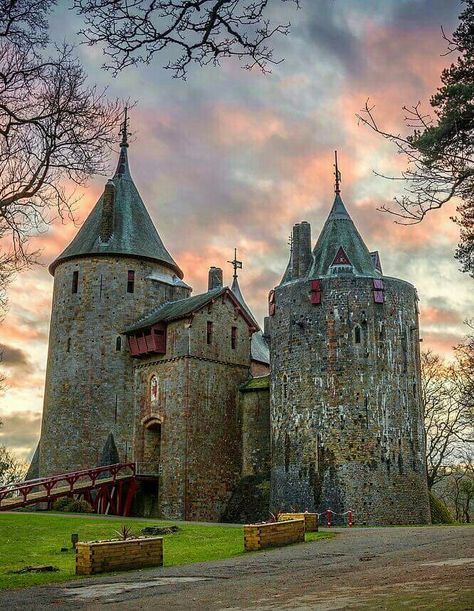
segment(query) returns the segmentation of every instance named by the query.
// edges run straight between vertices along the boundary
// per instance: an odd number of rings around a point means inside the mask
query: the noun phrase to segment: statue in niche
[[[158,380],[155,374],[151,377],[150,384],[150,399],[152,403],[153,403],[157,402],[158,398]]]

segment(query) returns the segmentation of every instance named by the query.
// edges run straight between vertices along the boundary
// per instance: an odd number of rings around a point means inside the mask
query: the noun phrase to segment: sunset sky
[[[261,322],[264,316],[268,291],[279,281],[288,260],[288,237],[293,223],[303,220],[311,222],[314,244],[333,201],[333,150],[339,150],[343,200],[370,250],[380,250],[384,273],[411,281],[419,291],[423,348],[437,351],[448,358],[465,333],[463,321],[474,313],[473,280],[459,272],[453,254],[459,232],[449,217],[456,213],[453,206],[434,213],[419,225],[408,227],[394,225],[393,218],[376,210],[402,191],[403,184],[375,176],[374,171],[395,175],[404,165],[391,146],[358,122],[355,116],[369,98],[382,125],[388,130],[403,131],[403,106],[427,100],[440,84],[440,71],[454,59],[441,55],[447,50],[439,29],[454,30],[461,5],[455,0],[303,0],[299,12],[287,4],[275,2],[282,22],[292,21],[291,35],[274,40],[275,54],[286,59],[268,75],[242,70],[237,63],[226,62],[219,68],[191,68],[187,83],[174,79],[161,67],[167,59],[156,57],[153,65],[126,70],[116,78],[100,69],[102,58],[100,50],[83,46],[78,50],[92,82],[109,86],[109,94],[138,102],[131,112],[132,142],[129,151],[131,170],[136,184],[164,242],[196,293],[205,290],[209,265],[224,266],[226,281],[231,280],[230,260],[235,246],[244,265],[240,278],[243,294]],[[8,390],[0,400],[0,440],[24,458],[29,458],[39,437],[53,280],[44,266],[37,266],[19,277],[10,289],[10,309],[0,331]],[[42,263],[47,266],[68,244],[103,190],[106,177],[97,177],[86,186],[76,212],[78,225],[57,223],[33,242],[42,249]],[[80,22],[61,0],[52,20],[52,39],[75,41]]]

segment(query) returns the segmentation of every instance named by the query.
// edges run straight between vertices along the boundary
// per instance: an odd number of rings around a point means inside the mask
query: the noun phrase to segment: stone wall
[[[272,474],[271,505],[276,510],[293,508],[320,512],[330,508],[338,513],[352,508],[356,524],[429,523],[429,511],[425,467],[423,427],[420,403],[420,373],[418,319],[415,289],[409,283],[384,277],[385,304],[374,303],[372,278],[335,277],[322,279],[322,304],[311,305],[309,278],[284,284],[276,289],[276,311],[271,320],[271,396]]]
[[[189,289],[149,279],[152,272],[173,282],[171,272],[159,263],[145,261],[131,257],[91,256],[60,263],[55,271],[54,287],[40,450],[40,475],[45,475],[96,466],[108,435],[112,432],[121,460],[132,459],[133,409],[133,365],[123,332],[127,326],[165,301],[187,297]],[[128,270],[135,270],[134,293],[127,293]],[[78,271],[78,292],[72,293],[73,271]]]
[[[146,357],[136,362],[135,452],[138,460],[146,458],[146,445],[147,427],[160,429],[160,454],[159,514],[165,518],[215,521],[220,519],[232,492],[240,476],[242,465],[241,442],[241,424],[237,400],[239,386],[249,377],[250,363],[250,338],[248,324],[238,315],[229,299],[218,298],[210,307],[206,306],[192,317],[168,324],[167,354],[159,357]],[[153,375],[158,379],[158,394],[156,402],[151,400],[150,383]],[[207,321],[213,322],[213,335],[211,345],[207,344]],[[237,326],[237,343],[234,350],[231,346],[231,326]]]
[[[240,389],[240,409],[242,416],[242,477],[261,475],[269,477],[270,473],[270,409],[269,376],[263,378],[256,378],[251,380]]]

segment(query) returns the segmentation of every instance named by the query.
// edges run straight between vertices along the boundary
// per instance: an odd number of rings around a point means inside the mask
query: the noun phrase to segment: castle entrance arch
[[[160,470],[161,449],[162,435],[162,419],[156,416],[152,416],[143,420],[142,424],[144,428],[143,463],[143,468],[147,473],[155,475],[159,474]]]

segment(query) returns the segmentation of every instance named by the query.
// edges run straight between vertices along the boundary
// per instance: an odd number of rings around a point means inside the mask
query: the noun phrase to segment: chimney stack
[[[223,284],[223,270],[220,268],[212,266],[209,270],[208,281],[208,291],[219,288],[222,288]]]
[[[311,239],[311,226],[307,221],[303,221],[300,223],[293,226],[292,249],[292,276],[294,279],[306,276],[310,269],[312,262]]]
[[[102,213],[99,231],[99,235],[102,242],[108,242],[112,236],[113,232],[114,224],[115,189],[114,183],[110,180],[106,183],[103,196]]]
[[[300,223],[299,236],[299,271],[300,277],[306,276],[310,269],[312,262],[311,239],[311,226],[307,221],[303,221]]]

